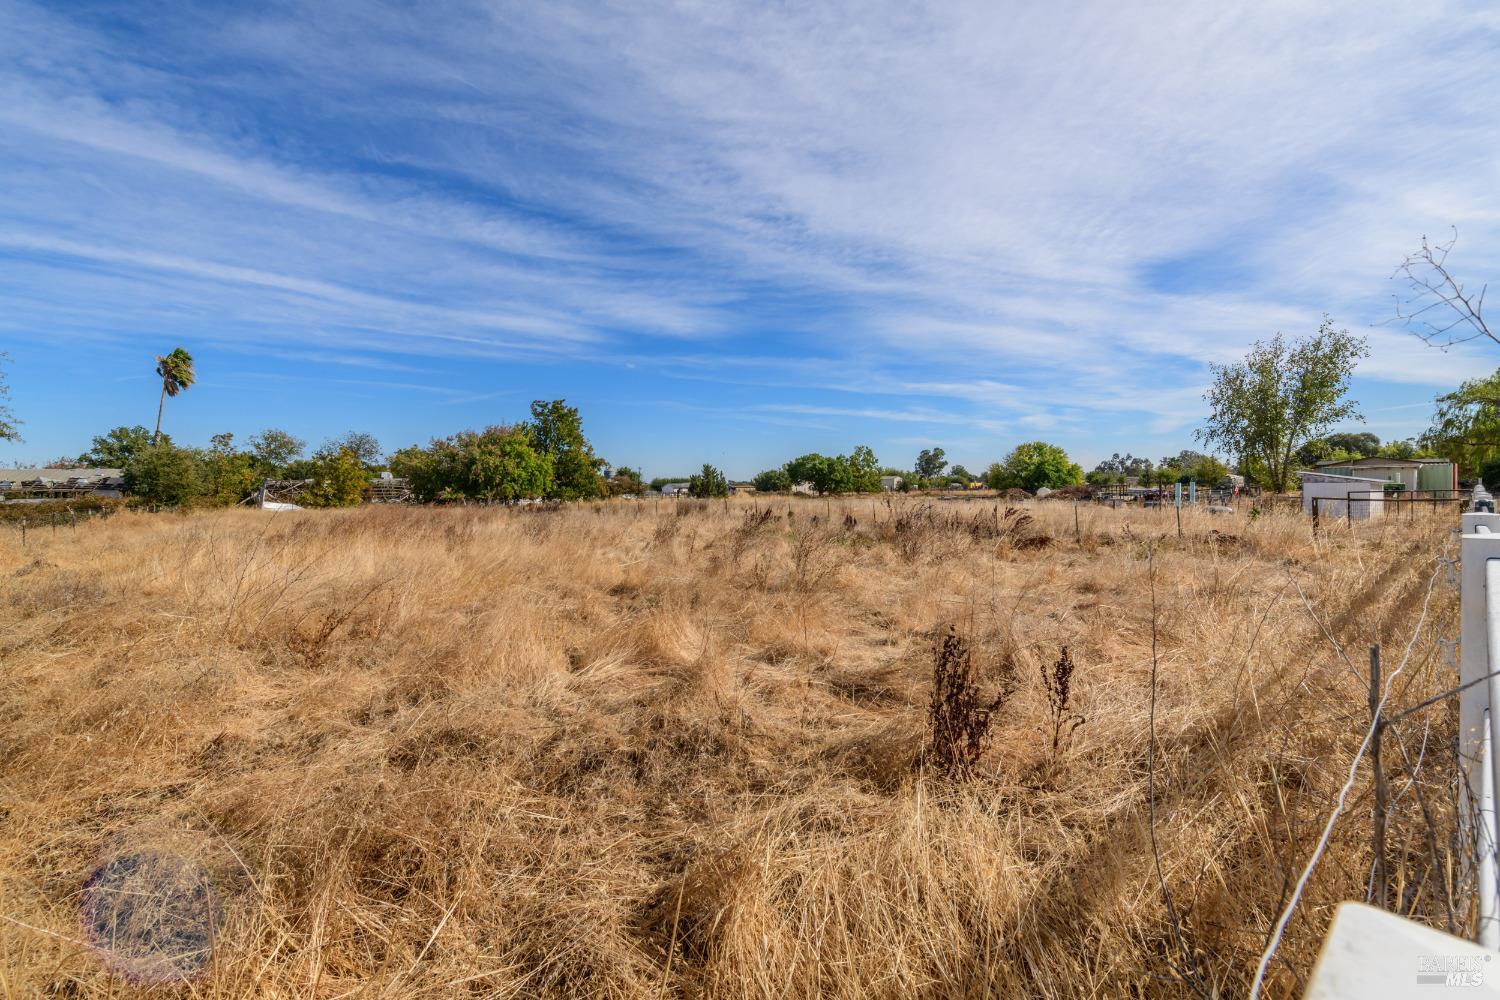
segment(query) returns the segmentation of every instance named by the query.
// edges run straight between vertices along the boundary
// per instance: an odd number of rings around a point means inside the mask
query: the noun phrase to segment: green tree
[[[232,432],[212,436],[210,449],[201,458],[204,480],[204,493],[215,502],[225,505],[238,503],[253,491],[258,479],[255,459],[253,455],[234,448]]]
[[[140,425],[116,427],[103,435],[94,437],[90,451],[78,457],[82,464],[95,467],[124,469],[135,457],[153,446],[153,436],[150,430]],[[171,435],[161,434],[160,445],[171,445]]]
[[[856,492],[879,492],[881,471],[876,455],[867,445],[856,446],[851,455],[831,457],[815,453],[803,455],[787,463],[785,470],[791,485],[807,482],[820,494],[830,494]]]
[[[268,428],[251,437],[249,441],[251,452],[256,459],[270,470],[280,470],[299,458],[305,451],[306,442],[283,430],[272,428]]]
[[[753,478],[753,484],[757,492],[764,493],[770,493],[787,492],[791,489],[792,481],[785,468],[764,470]]]
[[[320,447],[320,452],[331,456],[344,449],[352,451],[361,465],[372,472],[383,465],[383,448],[372,434],[351,430],[336,438],[329,439]]]
[[[920,452],[915,465],[915,471],[922,479],[933,479],[941,475],[947,464],[944,449],[939,448],[925,449]]]
[[[1128,452],[1123,456],[1115,452],[1111,457],[1100,462],[1084,478],[1087,483],[1097,486],[1104,486],[1126,483],[1131,477],[1142,483],[1150,483],[1155,465],[1149,458],[1137,457]]]
[[[1338,432],[1314,439],[1301,446],[1297,451],[1295,461],[1299,467],[1310,468],[1323,460],[1356,460],[1382,454],[1384,450],[1378,436],[1370,432]]]
[[[124,480],[127,491],[153,504],[165,506],[179,506],[205,494],[205,477],[202,463],[193,451],[177,447],[167,442],[143,449],[131,457],[124,469]]]
[[[847,492],[876,493],[881,492],[881,471],[879,463],[872,449],[864,444],[856,447],[848,458],[840,455],[839,459],[848,469]]]
[[[1159,475],[1154,478],[1161,484],[1197,482],[1208,485],[1216,484],[1229,475],[1229,467],[1215,456],[1184,448],[1177,456],[1164,457],[1158,467]]]
[[[689,478],[689,494],[694,497],[703,498],[727,496],[729,491],[727,480],[723,473],[713,465],[705,463],[699,473],[695,474]]]
[[[1363,457],[1373,457],[1381,451],[1381,442],[1378,436],[1371,432],[1340,432],[1326,435],[1322,438],[1331,449],[1345,451]]]
[[[0,352],[0,442],[21,440],[19,432],[19,423],[10,404],[10,389],[3,366],[11,361],[9,355]]]
[[[1044,487],[1052,489],[1084,483],[1082,468],[1071,461],[1061,447],[1042,441],[1034,441],[1016,446],[1002,462],[991,465],[986,481],[992,488],[1001,489],[1019,488],[1032,492]]]
[[[336,449],[322,448],[313,456],[312,483],[298,497],[298,504],[307,507],[341,507],[358,506],[370,481],[370,475],[355,448],[344,446]]]
[[[815,492],[821,494],[833,492],[837,484],[838,477],[834,468],[834,460],[818,453],[809,453],[793,459],[784,466],[792,487],[807,482]]]
[[[1500,491],[1500,459],[1490,459],[1481,466],[1480,473],[1480,478],[1486,488],[1492,492]]]
[[[1419,440],[1407,438],[1394,440],[1387,442],[1379,448],[1377,453],[1379,457],[1406,460],[1427,457],[1435,457],[1430,450],[1423,446]]]
[[[509,502],[553,494],[553,461],[551,456],[537,449],[527,425],[510,426],[496,425],[479,432],[464,431],[446,438],[434,439],[426,449],[415,447],[402,450],[391,456],[391,472],[410,480],[414,494],[422,501],[447,501],[464,499]]]
[[[1212,486],[1229,476],[1228,466],[1216,457],[1191,450],[1184,450],[1176,456],[1165,457],[1157,468],[1157,483],[1165,485],[1175,482],[1194,482]]]
[[[1472,474],[1493,458],[1500,457],[1500,370],[1486,377],[1464,382],[1455,391],[1438,396],[1431,426],[1418,441],[1423,448],[1456,462],[1463,471]]]
[[[608,494],[613,497],[625,495],[639,495],[645,491],[645,485],[638,470],[627,467],[618,467],[613,470],[613,474],[607,482]]]
[[[1357,362],[1370,354],[1365,340],[1333,327],[1332,319],[1325,318],[1315,335],[1288,344],[1279,333],[1268,342],[1257,342],[1242,363],[1210,366],[1214,382],[1204,397],[1212,410],[1207,422],[1194,437],[1239,457],[1242,468],[1249,468],[1262,484],[1277,492],[1285,492],[1290,483],[1298,449],[1339,422],[1362,419],[1354,402],[1346,397]]]
[[[536,447],[551,457],[553,469],[552,496],[566,500],[603,496],[604,491],[600,469],[604,463],[594,453],[583,433],[578,408],[566,406],[565,400],[537,401],[532,402],[529,427]]]
[[[950,477],[966,485],[974,481],[977,477],[962,465],[958,464],[953,466],[950,470]]]
[[[194,384],[196,376],[193,359],[187,351],[179,346],[166,355],[156,357],[156,373],[162,380],[162,389],[156,423],[154,441],[159,444],[161,436],[161,424],[165,399],[169,396],[174,398]]]

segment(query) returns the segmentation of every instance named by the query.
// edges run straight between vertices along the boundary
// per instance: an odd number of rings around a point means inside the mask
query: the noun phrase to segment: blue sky
[[[1236,359],[1256,337],[1312,332],[1324,312],[1372,341],[1354,393],[1382,439],[1420,432],[1434,394],[1500,363],[1494,350],[1434,351],[1391,324],[1392,268],[1423,233],[1461,232],[1453,263],[1476,281],[1500,271],[1500,14],[1479,4],[1344,3],[1007,5],[988,3],[468,2],[0,3],[0,337],[26,442],[0,446],[0,465],[81,452],[93,433],[155,418],[154,355],[182,345],[197,356],[201,383],[169,405],[164,427],[182,442],[279,425],[315,442],[352,428],[372,432],[391,449],[463,428],[520,419],[532,398],[567,397],[606,458],[666,475],[716,461],[738,478],[808,450],[838,452],[868,442],[886,464],[909,466],[919,448],[935,445],[975,469],[1027,439],[1056,440],[1088,465],[1118,450],[1157,457],[1190,446],[1210,362]]]

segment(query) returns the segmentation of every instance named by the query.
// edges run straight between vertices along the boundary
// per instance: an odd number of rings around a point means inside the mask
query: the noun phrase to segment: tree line
[[[532,402],[529,420],[466,431],[386,455],[373,435],[354,431],[329,440],[308,455],[308,443],[283,429],[269,428],[251,436],[242,448],[231,433],[213,435],[208,448],[179,447],[162,428],[166,400],[186,392],[196,381],[194,362],[188,351],[178,348],[154,359],[161,386],[155,429],[123,425],[92,439],[90,449],[74,459],[54,460],[58,466],[78,465],[122,469],[125,490],[150,503],[169,506],[234,504],[253,494],[265,480],[301,481],[298,505],[314,507],[352,506],[361,502],[374,477],[384,472],[408,480],[416,498],[423,501],[514,501],[527,498],[573,500],[642,490],[638,471],[621,467],[606,479],[606,465],[584,435],[579,411],[562,400]],[[0,440],[19,440],[18,429],[0,372]]]
[[[996,489],[1054,489],[1081,484],[1219,482],[1231,471],[1274,492],[1294,486],[1296,472],[1324,461],[1435,456],[1453,460],[1461,471],[1500,489],[1500,369],[1438,396],[1430,428],[1416,438],[1384,442],[1372,433],[1333,430],[1364,418],[1348,393],[1357,364],[1369,354],[1367,342],[1325,319],[1313,335],[1256,341],[1241,362],[1210,366],[1209,415],[1194,437],[1230,460],[1188,449],[1159,461],[1115,453],[1086,475],[1061,447],[1041,440],[1020,444],[977,476],[959,464],[949,467],[942,447],[923,449],[910,469],[883,467],[865,444],[834,457],[810,452],[754,477],[757,491],[782,492],[804,485],[818,494],[877,492],[886,476],[897,477],[903,490],[981,483]],[[639,470],[623,467],[610,470],[585,438],[577,409],[560,400],[533,402],[528,420],[465,431],[383,456],[378,441],[353,431],[306,454],[307,444],[281,429],[266,429],[239,447],[232,434],[215,435],[207,449],[178,447],[162,429],[166,401],[188,391],[197,381],[193,358],[180,347],[154,359],[160,390],[155,428],[123,425],[97,438],[76,464],[123,468],[128,489],[154,503],[232,503],[244,498],[264,479],[310,480],[299,501],[311,506],[357,504],[373,476],[385,471],[409,480],[418,500],[580,499],[646,492]],[[1482,295],[1471,295],[1447,272],[1447,244],[1438,252],[1424,239],[1423,248],[1401,265],[1420,307],[1397,316],[1429,325],[1424,338],[1441,346],[1477,338],[1500,343],[1482,316]],[[696,474],[650,480],[649,489],[682,480],[694,496],[725,496],[730,486],[722,471],[707,463]],[[0,441],[19,441],[21,423],[11,407],[0,353]],[[1431,325],[1432,306],[1449,307],[1458,320]]]

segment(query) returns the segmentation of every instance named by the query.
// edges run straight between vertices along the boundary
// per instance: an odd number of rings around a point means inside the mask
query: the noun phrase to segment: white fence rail
[[[1500,951],[1500,868],[1497,864],[1496,788],[1500,788],[1499,758],[1496,751],[1500,748],[1500,677],[1492,676],[1500,663],[1500,515],[1496,515],[1494,499],[1480,487],[1475,488],[1472,512],[1462,515],[1461,572],[1461,646],[1460,683],[1466,686],[1460,700],[1460,758],[1463,763],[1470,806],[1479,909],[1478,942],[1490,951]]]

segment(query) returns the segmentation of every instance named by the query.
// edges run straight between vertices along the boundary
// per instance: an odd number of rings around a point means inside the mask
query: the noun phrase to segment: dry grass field
[[[1453,685],[1439,639],[1456,636],[1457,594],[1440,570],[1456,514],[1312,534],[1300,514],[1216,517],[1148,512],[1037,505],[901,500],[618,503],[551,510],[369,508],[331,512],[135,514],[0,541],[0,997],[767,997],[771,998],[1243,996],[1274,922],[1331,809],[1365,730],[1368,645],[1382,641],[1399,708]],[[1394,905],[1442,927],[1471,921],[1453,856],[1453,710],[1440,704],[1395,727],[1385,748],[1394,805],[1389,845]],[[1337,901],[1365,897],[1371,884],[1370,775],[1365,767],[1273,965],[1267,995],[1296,996]],[[1010,691],[967,779],[939,773],[927,748],[935,651],[950,624],[970,649],[985,698]],[[1044,680],[1066,649],[1074,668],[1058,720]],[[1153,636],[1159,676],[1154,753],[1151,740]]]

